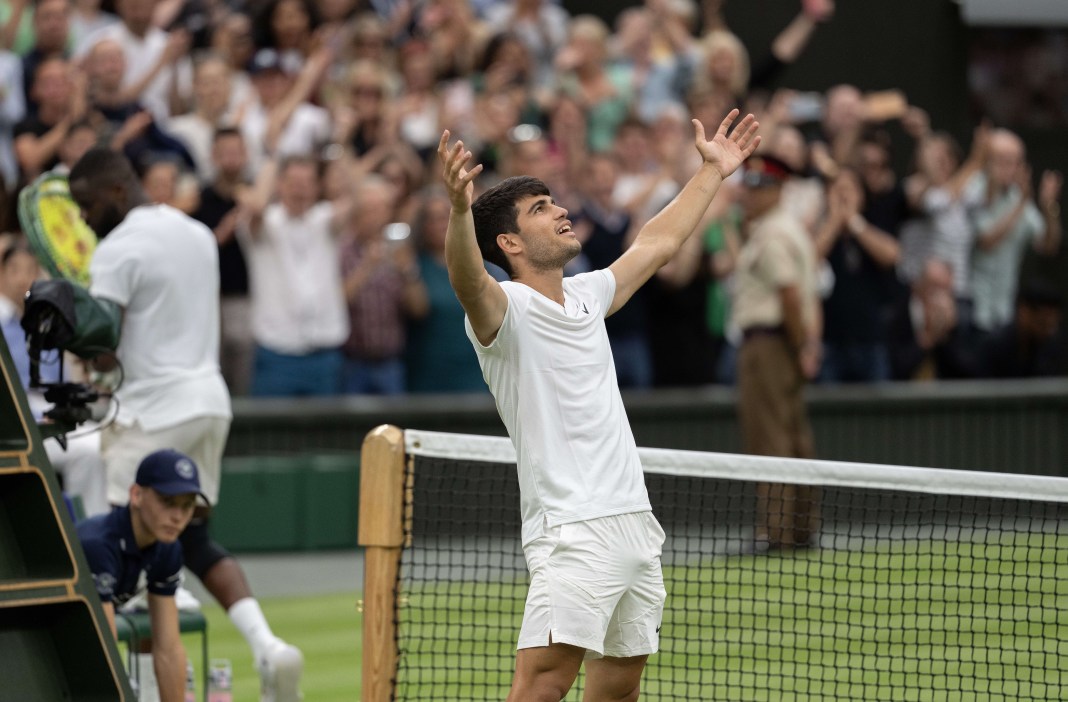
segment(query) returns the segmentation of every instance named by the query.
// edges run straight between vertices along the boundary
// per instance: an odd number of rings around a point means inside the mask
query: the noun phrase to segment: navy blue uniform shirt
[[[137,593],[139,575],[143,570],[146,574],[148,592],[156,595],[173,596],[179,584],[182,561],[181,545],[177,542],[169,544],[157,542],[142,550],[137,546],[132,527],[130,508],[126,506],[113,509],[110,513],[88,518],[78,523],[76,529],[86,555],[96,588],[102,602],[113,602],[120,606]]]

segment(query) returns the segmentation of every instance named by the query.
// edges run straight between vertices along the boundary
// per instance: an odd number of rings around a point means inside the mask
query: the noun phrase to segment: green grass
[[[305,669],[302,688],[307,702],[356,702],[359,698],[362,616],[357,610],[358,593],[346,593],[324,596],[264,599],[260,604],[276,635],[301,648],[305,657]],[[234,702],[259,702],[259,680],[246,642],[220,607],[212,602],[204,604],[204,611],[209,623],[210,657],[230,659],[234,674]],[[199,639],[195,636],[184,637],[188,654],[199,664]]]
[[[685,638],[686,656],[665,650],[653,658],[657,669],[686,668],[679,684],[649,668],[642,699],[767,701],[820,700],[916,700],[922,702],[964,702],[972,700],[1068,700],[1068,559],[1068,537],[1033,535],[1011,542],[929,543],[918,553],[916,544],[862,551],[822,550],[763,556],[733,556],[709,560],[700,567],[666,569],[672,615],[666,618],[662,636]],[[424,684],[407,686],[407,700],[448,700],[477,693],[499,700],[511,675],[511,653],[523,602],[502,596],[500,586],[440,582],[406,594],[404,620],[434,627],[442,640],[429,651],[410,655],[411,665],[434,664]],[[265,600],[261,604],[276,633],[302,648],[307,659],[303,689],[308,702],[358,701],[362,618],[356,607],[357,593],[339,595]],[[210,627],[211,657],[231,659],[235,681],[235,702],[257,702],[258,680],[246,645],[223,612],[215,605],[204,605]],[[192,656],[197,656],[195,637],[186,642]],[[497,642],[488,647],[480,638],[488,635]],[[520,583],[513,594],[521,596],[526,586]],[[580,700],[577,689],[567,699]]]
[[[711,559],[699,567],[665,569],[671,611],[665,616],[661,652],[653,658],[643,684],[643,699],[764,701],[815,700],[911,700],[939,702],[1068,698],[1068,571],[1068,537],[1036,534],[978,543],[914,542],[861,551],[823,550]],[[509,679],[510,658],[491,675],[478,673],[493,646],[473,640],[487,628],[506,653],[517,630],[521,602],[490,604],[485,587],[439,583],[409,593],[406,621],[454,632],[451,644],[415,653],[408,658],[413,669],[426,667],[405,684],[405,699],[454,699],[475,689],[479,700],[489,682],[487,699],[500,699]],[[566,699],[580,700],[577,688]]]

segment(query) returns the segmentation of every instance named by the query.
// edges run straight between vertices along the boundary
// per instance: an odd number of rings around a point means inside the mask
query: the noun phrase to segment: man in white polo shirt
[[[670,260],[694,230],[722,182],[758,146],[757,122],[748,114],[728,138],[727,131],[739,114],[735,109],[723,120],[712,140],[706,140],[703,126],[695,119],[695,144],[704,162],[677,197],[643,227],[629,249],[608,268],[564,279],[563,268],[582,249],[564,209],[555,204],[544,182],[524,175],[506,179],[473,201],[473,181],[483,167],[466,168],[471,156],[460,141],[450,148],[446,130],[438,147],[452,204],[445,254],[451,283],[466,313],[466,328],[517,454],[522,516],[522,540],[531,577],[509,702],[563,699],[586,660],[585,701],[636,700],[647,657],[657,650],[665,594],[660,559],[664,533],[652,514],[642,469],[618,388],[604,318],[617,311],[662,266]],[[485,270],[483,258],[503,268],[512,280],[498,284]]]
[[[350,331],[341,277],[341,269],[336,238],[348,216],[348,204],[322,200],[317,160],[310,157],[291,156],[277,165],[277,201],[265,205],[262,198],[246,198],[237,232],[248,263],[253,334],[256,344],[251,394],[257,396],[328,396],[340,393],[343,359],[341,348]],[[273,190],[275,164],[271,163],[260,174],[257,190],[265,194]]]
[[[73,166],[69,177],[71,194],[100,240],[92,259],[90,293],[120,326],[115,354],[124,379],[115,393],[119,408],[115,421],[102,431],[101,443],[108,479],[108,500],[114,505],[125,505],[140,462],[150,453],[167,447],[188,455],[200,468],[200,487],[212,507],[218,500],[221,461],[231,417],[230,398],[219,368],[219,279],[216,244],[212,231],[174,208],[149,202],[129,162],[120,154],[105,148],[92,148]],[[236,559],[209,537],[208,524],[210,509],[199,509],[180,537],[184,563],[217,599],[249,643],[261,675],[265,700],[297,702],[303,661],[300,651],[273,635]]]

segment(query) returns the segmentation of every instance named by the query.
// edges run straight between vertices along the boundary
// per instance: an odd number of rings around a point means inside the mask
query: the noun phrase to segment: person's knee
[[[206,574],[220,561],[231,556],[227,550],[210,538],[206,521],[198,521],[190,524],[182,534],[180,540],[182,547],[184,565],[202,581]]]
[[[584,653],[583,649],[567,645],[551,645],[543,648],[522,649],[517,659],[516,670],[508,702],[560,702],[567,694],[577,677]]]
[[[573,684],[573,680],[567,681],[557,671],[536,674],[526,679],[517,678],[513,685],[512,690],[508,698],[508,702],[559,702],[564,699]]]

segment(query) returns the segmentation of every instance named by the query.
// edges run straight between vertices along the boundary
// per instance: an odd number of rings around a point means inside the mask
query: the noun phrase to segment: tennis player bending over
[[[531,578],[509,702],[558,702],[566,695],[586,659],[586,702],[637,700],[646,659],[656,651],[665,597],[660,558],[664,534],[652,512],[636,447],[618,388],[604,318],[619,310],[642,284],[672,257],[695,228],[723,180],[753,152],[760,141],[754,116],[748,114],[728,136],[727,131],[739,114],[735,109],[722,121],[713,139],[706,140],[703,124],[694,119],[695,144],[704,162],[676,198],[642,228],[631,247],[608,268],[564,279],[563,266],[581,251],[564,209],[556,205],[543,181],[524,176],[508,178],[473,201],[473,182],[483,167],[467,167],[472,157],[460,141],[450,147],[448,130],[443,133],[438,149],[452,206],[445,251],[450,281],[466,313],[466,328],[517,454],[522,516],[522,541]],[[502,267],[512,280],[498,284],[485,270],[483,258]]]

